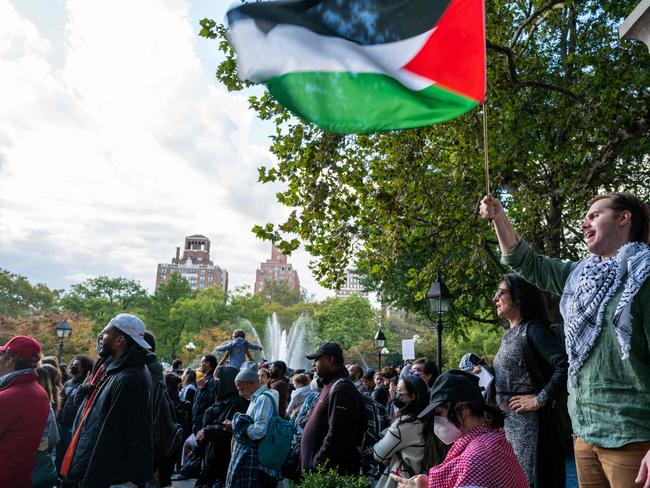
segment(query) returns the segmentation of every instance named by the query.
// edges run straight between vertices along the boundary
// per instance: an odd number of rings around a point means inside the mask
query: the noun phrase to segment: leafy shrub
[[[362,476],[347,476],[339,474],[335,470],[327,468],[323,466],[318,466],[316,470],[305,474],[302,480],[299,484],[291,483],[289,487],[294,488],[369,488],[370,486],[368,479]]]

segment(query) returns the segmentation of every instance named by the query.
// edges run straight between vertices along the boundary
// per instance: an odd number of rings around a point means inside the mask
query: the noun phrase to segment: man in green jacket
[[[612,193],[598,196],[591,200],[582,227],[589,254],[579,262],[562,261],[536,254],[528,243],[522,240],[510,222],[500,202],[489,194],[481,201],[481,215],[493,222],[502,252],[502,261],[523,277],[541,289],[561,295],[560,308],[563,317],[569,366],[568,384],[569,398],[568,405],[576,438],[575,453],[580,487],[613,487],[650,486],[650,300],[650,211],[647,205],[635,196],[627,193]]]

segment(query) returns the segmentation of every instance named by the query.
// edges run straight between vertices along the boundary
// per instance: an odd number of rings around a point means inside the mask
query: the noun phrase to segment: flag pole
[[[488,135],[487,112],[487,105],[485,101],[482,103],[483,133],[483,145],[485,173],[486,189],[486,195],[490,195],[491,191],[490,186],[489,161],[488,142]]]

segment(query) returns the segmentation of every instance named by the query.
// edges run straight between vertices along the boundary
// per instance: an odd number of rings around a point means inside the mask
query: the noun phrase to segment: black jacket
[[[152,403],[151,399],[152,381],[147,365],[155,359],[155,355],[137,346],[133,346],[125,356],[115,361],[110,359],[98,361],[95,371],[101,367],[105,368],[106,379],[100,388],[84,423],[81,432],[67,479],[81,481],[80,488],[104,488],[128,481],[142,485],[153,477]],[[76,416],[73,432],[77,429],[90,396],[82,404]]]
[[[249,401],[240,396],[235,386],[234,379],[239,370],[228,365],[218,367],[219,373],[219,386],[214,404],[205,412],[203,419],[203,428],[206,446],[201,472],[196,485],[212,485],[217,479],[225,483],[228,467],[231,457],[231,446],[232,432],[223,429],[222,424],[224,420],[232,420],[236,412],[245,413],[249,405]]]
[[[544,407],[538,410],[539,420],[536,455],[536,473],[535,488],[563,488],[565,484],[565,451],[554,406],[556,402],[563,402],[566,408],[566,390],[568,363],[566,353],[562,344],[549,328],[536,321],[530,321],[519,326],[526,327],[522,336],[522,352],[537,394],[543,389],[548,395],[548,400]]]
[[[65,383],[61,391],[62,402],[57,419],[60,425],[65,426],[69,428],[73,423],[79,406],[79,404],[75,404],[74,398],[77,390],[83,386],[83,378],[75,379],[74,378],[65,382]]]
[[[205,376],[206,383],[203,388],[197,388],[196,396],[195,396],[192,408],[192,421],[195,432],[201,429],[203,416],[206,410],[214,403],[218,384],[214,379],[213,372],[211,372]]]
[[[390,397],[389,390],[387,386],[382,383],[374,388],[371,393],[371,399],[382,405],[386,407],[388,404]]]

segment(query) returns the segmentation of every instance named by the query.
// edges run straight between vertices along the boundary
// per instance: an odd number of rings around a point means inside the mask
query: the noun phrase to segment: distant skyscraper
[[[265,283],[270,282],[276,282],[285,283],[290,290],[300,290],[300,283],[297,272],[287,261],[287,257],[276,246],[272,246],[272,254],[271,258],[262,263],[256,273],[256,279],[254,287],[254,293],[259,293],[264,287]]]
[[[359,295],[367,298],[368,294],[364,290],[361,284],[358,276],[353,273],[353,271],[348,269],[345,275],[345,280],[340,289],[335,290],[336,297],[344,299],[348,297],[353,294],[359,294]]]
[[[201,289],[213,286],[219,286],[227,292],[228,286],[228,272],[213,263],[210,259],[210,240],[206,237],[202,235],[193,235],[185,238],[185,245],[182,257],[180,257],[180,247],[176,248],[176,256],[172,259],[171,264],[158,264],[156,280],[156,287],[170,278],[172,272],[177,272],[188,281],[192,289]]]

